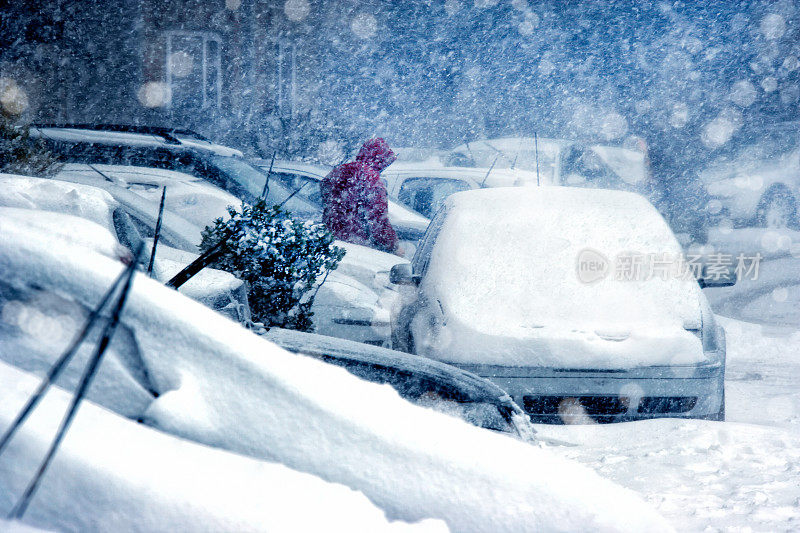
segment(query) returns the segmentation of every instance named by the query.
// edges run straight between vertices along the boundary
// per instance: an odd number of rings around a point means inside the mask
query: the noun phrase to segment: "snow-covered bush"
[[[233,273],[249,284],[248,296],[254,321],[263,322],[267,327],[273,326],[304,331],[313,331],[311,307],[316,293],[315,284],[336,267],[346,251],[334,245],[334,238],[323,224],[293,219],[290,214],[279,206],[269,207],[263,199],[251,206],[244,203],[240,212],[229,206],[230,218],[226,221],[220,218],[203,232],[201,250],[205,251],[230,234],[222,247],[222,254],[215,263],[216,267]]]

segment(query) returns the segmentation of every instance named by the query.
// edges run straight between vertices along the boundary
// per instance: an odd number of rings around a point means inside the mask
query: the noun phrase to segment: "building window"
[[[277,42],[276,47],[276,106],[281,116],[292,118],[295,112],[296,74],[296,45],[283,42]]]
[[[166,35],[166,81],[171,93],[170,107],[180,109],[218,109],[221,104],[221,38],[212,32],[177,31],[168,31]]]

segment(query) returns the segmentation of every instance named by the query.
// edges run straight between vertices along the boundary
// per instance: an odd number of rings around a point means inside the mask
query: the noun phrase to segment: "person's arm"
[[[368,191],[368,200],[366,204],[367,210],[367,222],[369,225],[370,240],[379,248],[390,253],[395,253],[398,249],[398,241],[397,236],[391,224],[388,219],[388,196],[384,187],[380,181],[376,179]]]

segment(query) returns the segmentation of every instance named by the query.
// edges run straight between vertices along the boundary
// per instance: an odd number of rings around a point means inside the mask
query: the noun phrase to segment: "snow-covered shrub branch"
[[[289,212],[278,206],[269,207],[263,199],[251,206],[244,203],[240,212],[229,206],[230,218],[225,222],[221,217],[204,231],[201,250],[205,251],[230,234],[223,246],[223,253],[214,265],[218,268],[229,271],[248,283],[248,295],[253,319],[268,327],[273,326],[304,331],[313,331],[311,307],[316,293],[315,286],[330,271],[335,269],[345,254],[344,250],[334,245],[334,238],[323,224],[293,219]]]

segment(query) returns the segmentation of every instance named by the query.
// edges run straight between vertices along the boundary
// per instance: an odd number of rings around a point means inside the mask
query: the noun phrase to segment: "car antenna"
[[[285,199],[276,207],[282,207],[293,197],[297,194],[307,185],[308,185],[308,182],[304,183],[300,186],[300,187],[295,190]]]
[[[276,151],[273,151],[273,153],[268,171],[265,182],[264,187],[262,191],[261,198],[265,199],[269,191],[269,181],[273,168],[276,156]]]
[[[540,186],[539,167],[539,160],[538,141],[538,137],[537,132],[534,131],[535,152],[536,166],[537,186]]]
[[[497,159],[498,159],[500,154],[498,153],[495,157],[485,176],[480,185],[481,188],[484,188],[485,183],[489,176],[496,163]]]
[[[156,249],[160,234],[163,216],[164,207],[165,203],[166,185],[163,187],[155,230],[150,258],[147,270],[147,275],[152,278],[152,271],[154,264],[154,260],[156,253]]]
[[[119,323],[121,314],[131,287],[139,257],[144,247],[140,245],[131,264],[126,267],[122,277],[124,279],[123,286],[114,306],[111,317],[106,323],[102,331],[100,340],[87,364],[77,388],[73,395],[67,412],[63,418],[56,434],[43,460],[33,478],[16,504],[8,514],[8,519],[15,520],[22,518],[36,491],[43,476],[48,468],[75,416],[82,400],[86,393],[98,369],[104,354],[109,345]]]

